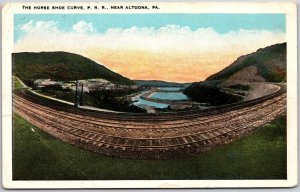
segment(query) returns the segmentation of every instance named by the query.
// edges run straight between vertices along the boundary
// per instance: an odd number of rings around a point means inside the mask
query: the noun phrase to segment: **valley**
[[[224,144],[231,143],[249,134],[256,129],[272,121],[278,116],[286,113],[286,84],[282,81],[269,81],[260,70],[251,69],[251,75],[255,73],[257,77],[241,75],[251,65],[233,63],[235,70],[240,67],[240,71],[233,73],[230,66],[218,75],[211,76],[207,80],[193,83],[181,83],[152,80],[131,80],[113,72],[108,69],[80,56],[75,59],[71,55],[62,53],[49,53],[57,56],[57,63],[52,63],[46,52],[35,56],[40,60],[34,60],[30,57],[21,70],[19,64],[14,66],[16,78],[23,82],[14,81],[17,87],[25,83],[27,88],[15,88],[13,96],[14,111],[34,125],[57,138],[76,146],[108,156],[133,159],[171,159],[182,158],[202,153]],[[262,49],[257,53],[249,54],[248,58],[261,57],[259,53],[265,54],[266,50]],[[88,68],[95,70],[100,66],[102,71],[82,71],[82,62]],[[34,69],[38,73],[31,73],[32,68],[42,63],[48,67]],[[67,73],[65,79],[62,73],[66,68],[74,69],[77,74],[73,72]],[[17,61],[21,62],[19,55],[23,58],[27,57],[28,53],[15,55]],[[275,45],[265,49],[269,51],[279,46]],[[270,71],[271,67],[263,71],[270,76]],[[44,69],[53,70],[53,73]],[[65,56],[71,56],[67,60]],[[74,65],[75,61],[79,65]]]

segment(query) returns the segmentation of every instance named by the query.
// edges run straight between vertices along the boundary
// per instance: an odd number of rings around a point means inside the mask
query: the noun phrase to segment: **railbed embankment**
[[[25,117],[28,121],[52,135],[62,140],[77,146],[106,155],[124,158],[143,159],[165,159],[180,158],[197,154],[219,145],[229,143],[247,134],[270,121],[286,111],[286,93],[285,86],[277,86],[280,88],[272,93],[256,99],[243,102],[218,107],[205,111],[190,111],[175,113],[151,114],[113,113],[84,110],[53,101],[46,101],[43,99],[34,97],[23,90],[19,90],[14,93],[14,109],[20,116]]]

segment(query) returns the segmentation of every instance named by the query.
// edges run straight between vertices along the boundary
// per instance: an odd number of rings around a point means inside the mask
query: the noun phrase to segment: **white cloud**
[[[110,29],[104,34],[99,34],[95,40],[94,37],[87,37],[87,39],[93,39],[103,46],[114,49],[118,48],[127,49],[140,49],[145,51],[162,52],[176,50],[193,53],[197,52],[200,54],[204,52],[209,52],[222,51],[230,49],[236,49],[238,48],[243,49],[246,47],[253,47],[252,51],[276,43],[285,41],[285,34],[282,32],[278,32],[263,30],[244,30],[232,31],[223,35],[210,28],[200,28],[194,31],[193,31],[188,27],[181,27],[177,25],[167,25],[158,29],[150,28],[141,28],[133,27],[125,29]]]
[[[263,30],[242,30],[232,31],[223,35],[210,28],[200,28],[194,31],[186,26],[182,27],[177,25],[167,25],[157,29],[150,27],[139,28],[135,26],[126,29],[116,28],[109,29],[104,33],[97,33],[92,23],[88,23],[84,21],[80,21],[72,26],[74,31],[66,32],[58,29],[56,22],[52,21],[45,22],[41,21],[35,22],[31,21],[18,27],[23,31],[24,35],[15,45],[15,51],[34,51],[65,50],[72,48],[74,53],[84,49],[95,49],[99,48],[114,49],[122,49],[137,50],[157,52],[168,52],[174,50],[179,50],[183,52],[197,53],[222,51],[229,49],[239,49],[252,48],[254,50],[273,44],[285,41],[285,33]],[[29,45],[40,40],[44,41],[43,45]],[[29,50],[34,47],[34,50]]]
[[[18,27],[26,33],[33,33],[50,32],[55,32],[55,33],[59,31],[57,26],[57,22],[53,21],[39,21],[33,22],[32,20],[27,23],[23,25],[19,25]]]
[[[73,30],[76,32],[81,33],[85,33],[96,32],[96,29],[94,28],[92,23],[88,23],[82,20],[77,23],[73,25]]]

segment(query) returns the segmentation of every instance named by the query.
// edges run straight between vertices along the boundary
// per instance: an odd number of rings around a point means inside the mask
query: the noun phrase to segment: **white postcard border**
[[[297,146],[298,142],[297,121],[297,26],[296,5],[292,3],[275,2],[271,3],[238,3],[234,2],[222,3],[210,3],[206,2],[200,3],[159,3],[155,2],[143,3],[132,2],[124,3],[105,3],[101,2],[95,3],[71,3],[22,3],[6,4],[2,11],[2,43],[4,46],[2,50],[2,149],[2,165],[3,169],[2,172],[3,186],[6,188],[200,188],[255,187],[292,187],[298,184],[298,153]],[[41,13],[45,14],[50,13],[76,13],[80,14],[86,12],[78,10],[56,10],[46,11],[34,10],[23,10],[21,6],[26,5],[88,5],[107,5],[105,6],[125,4],[132,5],[158,5],[161,10],[115,10],[89,11],[88,13],[161,13],[261,13],[286,13],[287,68],[287,130],[287,155],[288,159],[287,164],[287,180],[109,180],[93,181],[95,180],[84,181],[80,180],[76,181],[12,181],[12,89],[11,54],[13,51],[13,14],[19,14],[32,13],[36,14]]]

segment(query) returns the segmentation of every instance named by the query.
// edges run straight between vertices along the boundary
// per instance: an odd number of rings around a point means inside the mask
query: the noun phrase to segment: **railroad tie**
[[[188,139],[187,141],[186,137],[180,137],[183,139],[184,143],[188,143]]]
[[[159,146],[166,146],[173,145],[173,143],[171,139],[169,138],[162,138],[164,139],[160,139],[158,140]]]
[[[204,134],[206,133],[201,133],[197,135],[200,141],[201,140],[205,140],[209,138]]]

